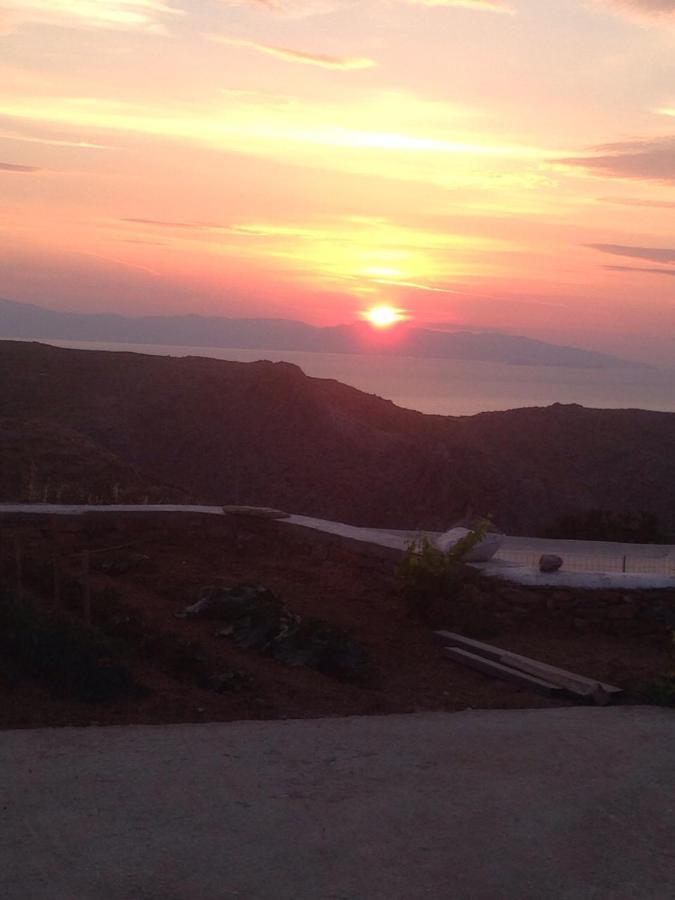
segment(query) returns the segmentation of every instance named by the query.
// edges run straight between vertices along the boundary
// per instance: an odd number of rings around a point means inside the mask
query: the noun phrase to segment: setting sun
[[[387,305],[379,305],[369,309],[363,313],[364,318],[374,326],[378,328],[386,328],[404,320],[403,311]]]

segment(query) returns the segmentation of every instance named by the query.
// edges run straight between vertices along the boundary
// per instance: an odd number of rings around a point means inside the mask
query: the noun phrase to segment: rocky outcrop
[[[368,660],[365,650],[343,631],[318,619],[304,619],[289,612],[281,601],[265,587],[260,585],[241,584],[230,588],[208,587],[203,590],[198,601],[177,614],[178,618],[216,620],[227,624],[217,634],[223,637],[231,637],[235,644],[242,648],[269,652],[277,660],[287,665],[308,667],[341,679],[354,679],[363,677],[367,672]]]

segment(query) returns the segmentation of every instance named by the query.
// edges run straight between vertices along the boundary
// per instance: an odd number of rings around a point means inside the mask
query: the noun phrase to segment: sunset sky
[[[320,325],[355,321],[365,308],[385,303],[404,310],[417,323],[452,328],[496,329],[663,362],[675,361],[675,0],[245,0],[0,0],[0,297],[57,308],[128,313],[186,313],[297,318]]]

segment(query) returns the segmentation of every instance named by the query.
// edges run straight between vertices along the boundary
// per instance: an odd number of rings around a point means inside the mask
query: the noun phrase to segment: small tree
[[[468,555],[483,539],[491,527],[491,520],[485,519],[458,541],[446,552],[438,549],[428,537],[423,536],[411,542],[407,547],[403,558],[397,569],[397,579],[400,591],[410,609],[419,612],[425,612],[431,603],[436,600],[451,601],[457,597],[466,574],[465,560]]]

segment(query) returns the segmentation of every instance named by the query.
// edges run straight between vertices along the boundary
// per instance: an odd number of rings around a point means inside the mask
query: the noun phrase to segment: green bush
[[[648,684],[644,690],[645,699],[655,705],[675,707],[675,671]]]
[[[675,707],[675,650],[673,652],[673,668],[664,675],[644,685],[642,692],[647,701],[656,705],[664,706]],[[671,636],[673,647],[675,648],[675,630]]]
[[[136,690],[131,674],[121,661],[114,645],[102,635],[61,616],[41,614],[31,603],[17,601],[11,594],[0,595],[0,651],[21,673],[48,683],[56,692],[75,696],[81,700],[101,702],[128,695]]]
[[[425,536],[410,543],[397,570],[397,580],[400,591],[408,606],[412,611],[424,613],[436,601],[450,602],[458,597],[466,575],[465,558],[470,552],[485,536],[491,526],[490,520],[486,519],[453,546],[446,552],[441,551]]]

